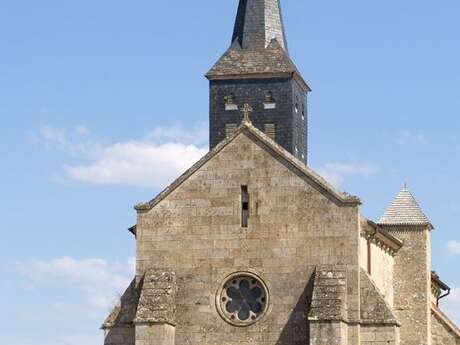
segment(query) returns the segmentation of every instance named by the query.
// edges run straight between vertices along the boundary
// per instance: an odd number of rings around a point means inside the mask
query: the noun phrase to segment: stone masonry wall
[[[387,229],[395,236],[405,243],[395,257],[394,288],[394,305],[397,316],[402,325],[401,330],[401,344],[406,345],[431,345],[431,237],[431,233],[427,228],[423,229],[411,227]]]
[[[357,321],[360,315],[359,302],[359,241],[358,210],[356,206],[341,206],[293,172],[245,134],[241,134],[150,211],[138,213],[137,234],[137,275],[141,276],[147,268],[160,267],[176,272],[177,279],[176,312],[176,345],[199,345],[304,345],[309,343],[309,329],[306,314],[311,294],[310,280],[317,265],[341,265],[347,270],[347,317]],[[222,319],[216,309],[216,294],[227,276],[238,271],[250,271],[262,278],[268,287],[271,301],[267,315],[250,327],[234,327]],[[248,228],[241,228],[241,208],[240,191],[242,185],[247,185],[250,199],[250,215]]]
[[[373,280],[389,304],[389,305],[393,307],[394,301],[394,288],[393,284],[394,280],[394,257],[386,250],[376,244],[375,241],[371,241],[371,251],[370,259],[371,265],[370,274]],[[362,234],[360,241],[360,267],[368,273],[369,263],[368,239]],[[363,226],[369,226],[368,224]]]
[[[433,313],[431,317],[432,323],[432,329],[433,345],[456,345],[460,344],[460,338],[456,337],[456,335],[443,323],[442,323]]]
[[[361,341],[360,345],[400,345],[399,336],[399,328],[389,325],[362,325],[361,328]]]
[[[393,279],[394,273],[394,258],[389,252],[384,250],[378,246],[374,242],[371,245],[371,275],[373,279],[380,291],[385,297],[385,298],[392,307],[394,303]]]
[[[119,326],[115,327],[105,330],[104,341],[104,345],[135,345],[135,331],[134,324],[130,326]]]

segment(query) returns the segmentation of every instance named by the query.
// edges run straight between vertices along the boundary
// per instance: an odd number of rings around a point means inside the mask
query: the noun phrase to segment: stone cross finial
[[[248,104],[246,102],[241,110],[244,116],[243,118],[243,122],[250,123],[251,123],[250,117],[250,113],[254,112],[253,111],[253,108]]]

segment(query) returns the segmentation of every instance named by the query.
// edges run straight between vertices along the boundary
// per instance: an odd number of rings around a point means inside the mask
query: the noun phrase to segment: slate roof
[[[405,186],[394,200],[381,218],[378,223],[381,225],[406,225],[423,226],[427,225],[431,226],[431,222],[424,213],[412,194]]]
[[[230,75],[245,74],[274,73],[291,73],[298,72],[296,67],[292,61],[275,38],[274,38],[266,48],[255,50],[247,50],[241,49],[238,42],[234,43],[210,70],[207,74],[207,78]]]
[[[224,140],[215,147],[162,192],[152,200],[148,202],[139,204],[134,207],[138,211],[149,211],[183,183],[191,176],[229,144],[239,135],[244,134],[256,143],[263,147],[266,151],[305,181],[310,184],[320,192],[338,204],[344,206],[356,206],[361,204],[360,198],[339,191],[313,170],[304,164],[305,163],[298,159],[265,134],[255,127],[249,122],[243,121],[234,134]]]
[[[312,91],[290,58],[287,49],[287,44],[279,0],[240,0],[231,46],[205,76],[209,79],[251,78],[294,77],[306,91]]]

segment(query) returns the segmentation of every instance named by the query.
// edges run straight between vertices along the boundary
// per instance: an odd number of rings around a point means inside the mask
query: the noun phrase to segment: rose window
[[[239,325],[248,325],[254,323],[263,315],[266,310],[267,304],[267,291],[265,286],[256,276],[242,275],[238,275],[228,279],[221,290],[219,308],[222,315],[230,322]]]

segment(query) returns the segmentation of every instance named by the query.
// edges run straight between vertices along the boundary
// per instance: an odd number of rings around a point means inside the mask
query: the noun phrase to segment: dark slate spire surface
[[[273,39],[276,39],[282,48],[287,52],[287,44],[279,0],[240,0],[232,39],[232,43],[238,41],[240,45],[243,49],[262,49],[267,47]]]
[[[311,91],[309,87],[290,58],[287,49],[287,44],[284,27],[280,4],[280,0],[239,0],[238,9],[231,46],[218,61],[208,72],[206,76],[209,80],[232,78],[240,76],[293,76],[300,84],[305,91]]]

